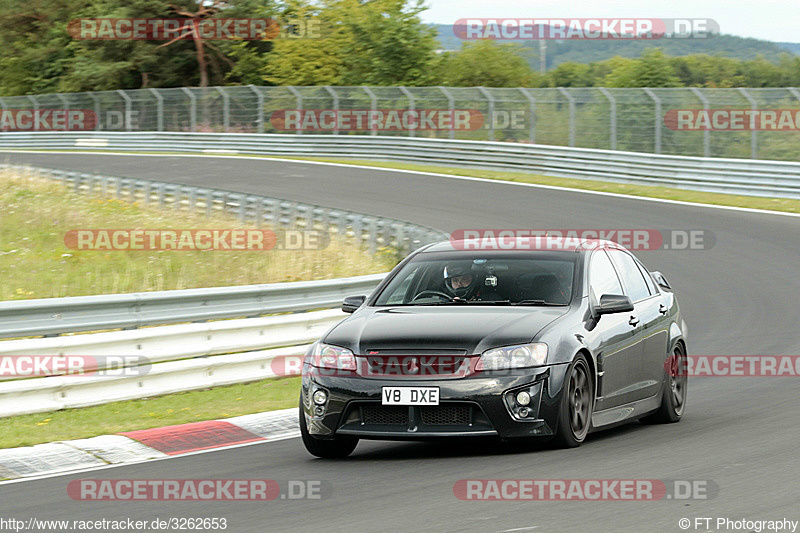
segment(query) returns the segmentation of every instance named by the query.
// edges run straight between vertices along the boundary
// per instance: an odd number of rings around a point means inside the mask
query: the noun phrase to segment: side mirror
[[[634,307],[629,297],[624,295],[617,295],[605,294],[600,297],[599,305],[595,308],[595,312],[599,315],[619,313],[633,311]]]
[[[665,289],[671,290],[671,286],[662,273],[658,271],[652,271],[651,274],[653,278],[659,286]]]
[[[349,296],[344,298],[341,308],[342,311],[348,313],[352,313],[356,311],[364,302],[366,300],[366,296],[362,295],[357,296]]]

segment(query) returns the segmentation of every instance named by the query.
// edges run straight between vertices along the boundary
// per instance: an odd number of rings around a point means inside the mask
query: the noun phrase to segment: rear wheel
[[[680,342],[675,348],[672,355],[669,359],[668,369],[665,368],[665,385],[659,410],[641,419],[644,424],[669,423],[674,423],[680,420],[685,409],[686,397],[688,385],[686,353]]]
[[[349,456],[354,450],[358,443],[358,438],[340,437],[328,440],[316,438],[309,434],[306,423],[302,402],[302,399],[299,408],[299,422],[302,440],[308,452],[315,456],[322,458],[341,458]]]
[[[594,406],[594,393],[587,360],[583,354],[578,354],[569,367],[562,392],[558,421],[558,429],[553,441],[556,446],[566,448],[577,447],[584,441],[591,425],[591,416]]]

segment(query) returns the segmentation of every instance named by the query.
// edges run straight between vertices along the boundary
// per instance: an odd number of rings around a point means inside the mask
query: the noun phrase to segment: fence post
[[[257,122],[258,126],[257,129],[258,133],[263,133],[265,128],[264,121],[264,108],[263,110],[264,99],[263,94],[253,85],[251,84],[247,86],[250,90],[256,94],[258,107],[257,112]]]
[[[751,127],[751,159],[757,159],[757,131],[755,127]],[[739,92],[747,99],[751,106],[751,110],[758,110],[758,105],[754,98],[747,92],[745,88],[738,88]]]
[[[61,101],[63,105],[63,109],[68,111],[70,108],[68,100],[66,99],[62,93],[56,93],[55,96]]]
[[[197,110],[196,97],[188,88],[182,87],[181,90],[189,97],[190,101],[190,115],[191,131],[194,132],[196,131]]]
[[[663,118],[662,115],[662,110],[661,101],[650,88],[644,88],[645,93],[655,102],[655,117],[654,128],[655,132],[654,153],[659,154],[661,153],[662,130],[661,126]]]
[[[131,98],[127,95],[125,91],[121,90],[117,90],[116,92],[121,95],[125,103],[125,114],[123,118],[125,125],[125,131],[131,131],[132,102]]]
[[[610,108],[610,150],[617,150],[617,101],[607,88],[601,87],[599,89],[605,97],[609,100]]]
[[[690,87],[690,90],[696,95],[703,105],[704,108],[707,112],[709,109],[709,103],[706,97],[700,92],[698,88],[694,87]],[[704,132],[704,157],[710,157],[710,132],[707,128]]]
[[[293,86],[287,86],[287,88],[296,98],[296,104],[298,110],[303,110],[303,98],[300,92]],[[296,130],[296,134],[300,135],[304,133],[303,132],[302,125]]]
[[[575,100],[573,96],[567,92],[566,88],[560,87],[558,89],[561,94],[568,100],[569,106],[569,146],[574,148],[575,144]]]
[[[493,96],[485,89],[487,88],[481,86],[476,88],[487,98],[489,105],[489,124],[488,141],[495,141],[494,128],[494,124],[495,100]]]
[[[377,98],[373,91],[367,86],[362,86],[362,89],[366,92],[369,97],[371,101],[371,111],[377,111]],[[377,135],[377,130],[373,126],[371,122],[371,117],[367,122],[370,130],[370,135]]]
[[[404,95],[408,98],[409,102],[408,111],[415,111],[415,99],[413,95],[407,88],[403,86],[399,86],[399,88]],[[415,129],[409,129],[408,137],[415,137]]]
[[[339,135],[338,123],[339,99],[338,94],[330,87],[332,86],[322,86],[331,96],[333,100],[333,109],[337,119],[335,122],[335,125],[333,133],[335,135]]]
[[[439,90],[444,94],[448,101],[448,108],[450,112],[451,120],[451,125],[454,120],[454,109],[455,105],[454,102],[454,98],[450,92],[443,86],[438,86]],[[453,124],[451,127],[449,134],[449,139],[455,139],[455,129]]]
[[[230,120],[230,97],[227,92],[225,92],[223,87],[217,86],[216,88],[221,95],[223,99],[223,126],[225,132],[229,132]]]
[[[524,88],[518,88],[519,91],[528,99],[529,103],[530,111],[531,115],[530,120],[531,120],[529,140],[531,144],[535,144],[535,138],[536,116],[535,112],[536,102],[535,98]]]
[[[157,101],[157,131],[164,131],[164,127],[163,116],[164,112],[163,105],[163,98],[157,90],[153,88],[148,89],[155,97]]]
[[[92,100],[94,104],[94,110],[96,115],[97,123],[94,130],[102,130],[102,124],[100,104],[99,100],[94,92],[82,93],[84,94],[88,94]]]

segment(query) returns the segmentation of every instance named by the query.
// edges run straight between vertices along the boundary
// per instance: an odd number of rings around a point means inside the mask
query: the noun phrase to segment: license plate
[[[403,406],[414,405],[439,405],[439,387],[382,387],[382,405],[399,405]]]

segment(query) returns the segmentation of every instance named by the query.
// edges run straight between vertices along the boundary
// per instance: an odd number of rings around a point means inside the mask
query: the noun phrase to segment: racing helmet
[[[446,289],[456,297],[464,299],[470,297],[476,291],[479,286],[479,274],[472,269],[472,265],[470,261],[458,261],[449,263],[445,266],[443,273]],[[458,286],[454,286],[454,279],[455,281]]]

